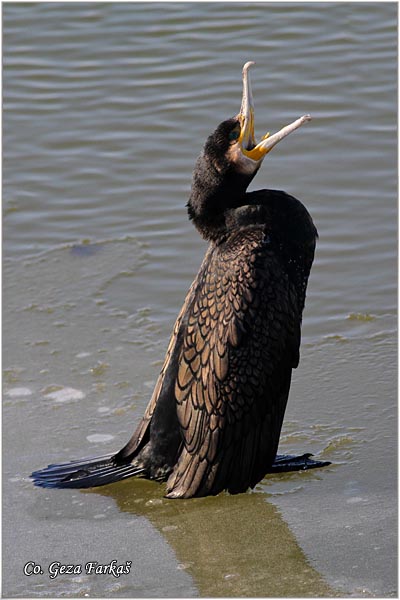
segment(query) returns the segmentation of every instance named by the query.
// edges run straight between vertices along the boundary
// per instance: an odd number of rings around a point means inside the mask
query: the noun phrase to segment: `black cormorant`
[[[317,231],[309,214],[301,202],[284,192],[272,190],[246,191],[267,153],[282,139],[311,118],[307,114],[270,137],[268,133],[257,145],[254,135],[254,111],[248,70],[252,62],[247,62],[243,69],[243,95],[241,109],[237,116],[221,123],[208,139],[196,164],[188,207],[189,217],[209,245],[201,267],[188,293],[175,325],[162,370],[143,418],[127,445],[116,454],[53,465],[32,474],[35,484],[42,487],[75,488],[98,486],[136,475],[167,482],[166,497],[184,498],[217,494],[223,490],[238,494],[256,485],[268,472],[318,467],[330,464],[311,460],[307,454],[301,457],[276,456],[282,423],[289,393],[292,370],[298,366],[301,323],[308,278],[313,260]]]

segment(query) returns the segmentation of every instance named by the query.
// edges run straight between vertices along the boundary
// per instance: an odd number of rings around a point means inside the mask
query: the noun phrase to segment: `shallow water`
[[[42,3],[4,5],[3,259],[3,455],[3,596],[183,597],[204,596],[396,596],[396,522],[396,208],[396,24],[396,3],[202,4]],[[206,247],[187,220],[185,209],[195,159],[211,129],[240,108],[241,68],[246,59],[257,61],[252,73],[258,135],[274,130],[309,111],[314,120],[276,148],[266,160],[251,187],[285,189],[305,202],[321,234],[310,281],[303,326],[302,360],[294,376],[281,442],[281,452],[314,452],[334,463],[324,470],[268,477],[250,494],[174,502],[163,499],[163,486],[133,480],[88,492],[35,490],[27,477],[33,469],[61,460],[117,450],[126,442],[143,412],[159,370],[173,323]],[[90,559],[105,563],[132,561],[130,575],[62,575],[50,580],[46,568],[52,561],[85,565]],[[42,565],[45,574],[25,576],[22,567],[30,560]]]

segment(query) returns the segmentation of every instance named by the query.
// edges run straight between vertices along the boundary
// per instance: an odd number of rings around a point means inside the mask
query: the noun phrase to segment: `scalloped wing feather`
[[[243,491],[260,479],[275,456],[289,389],[292,366],[296,359],[300,340],[299,327],[300,319],[291,285],[275,254],[264,242],[263,228],[256,228],[244,239],[239,237],[230,243],[229,251],[214,248],[190,306],[186,330],[183,338],[175,387],[178,417],[182,431],[184,445],[178,462],[168,480],[166,497],[186,497],[218,493],[226,487],[232,492]]]

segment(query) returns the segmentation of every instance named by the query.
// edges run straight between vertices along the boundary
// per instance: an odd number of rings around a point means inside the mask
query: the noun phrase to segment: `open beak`
[[[249,72],[249,68],[255,63],[250,61],[245,64],[243,68],[243,92],[241,108],[238,116],[241,126],[241,132],[238,140],[243,154],[252,160],[257,162],[262,160],[265,156],[276,144],[303,124],[311,119],[310,115],[304,115],[292,123],[284,127],[272,136],[268,133],[264,135],[261,141],[257,145],[254,134],[254,109]]]

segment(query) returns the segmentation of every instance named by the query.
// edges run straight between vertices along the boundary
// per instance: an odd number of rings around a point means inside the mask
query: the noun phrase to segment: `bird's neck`
[[[189,217],[204,238],[215,241],[226,235],[226,214],[229,209],[239,207],[246,203],[246,190],[252,178],[233,171],[219,171],[204,158],[200,156],[194,172],[190,197],[187,205]]]

